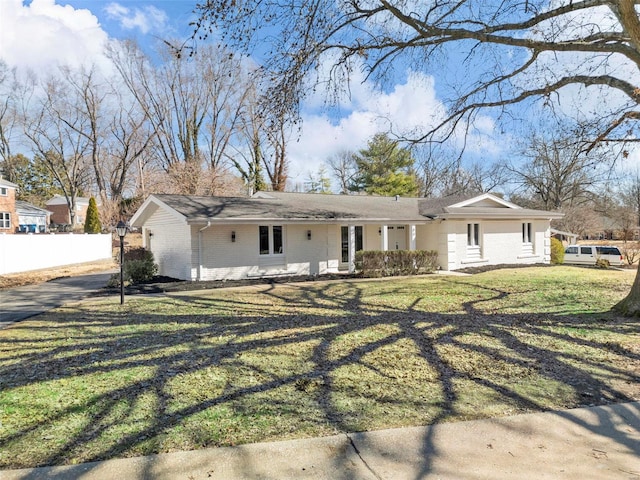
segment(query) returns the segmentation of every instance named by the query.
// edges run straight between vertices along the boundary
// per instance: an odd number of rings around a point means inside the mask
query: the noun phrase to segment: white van
[[[571,264],[595,265],[598,259],[606,260],[611,265],[620,266],[624,265],[624,259],[620,251],[617,247],[609,246],[581,245],[571,245],[566,248],[565,252],[564,263]]]

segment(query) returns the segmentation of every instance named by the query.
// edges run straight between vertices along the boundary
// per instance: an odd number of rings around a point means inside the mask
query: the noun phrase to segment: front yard
[[[496,270],[468,277],[433,275],[408,279],[268,285],[151,297],[129,297],[122,308],[114,298],[89,300],[0,330],[0,469],[73,463],[178,450],[443,422],[640,399],[640,322],[608,314],[609,308],[627,293],[636,272],[560,267]]]

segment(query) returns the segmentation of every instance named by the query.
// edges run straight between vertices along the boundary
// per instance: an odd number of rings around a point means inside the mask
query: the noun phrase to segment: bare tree
[[[44,93],[42,97],[25,98],[22,121],[25,135],[31,142],[36,154],[40,156],[53,175],[65,197],[69,208],[69,222],[75,226],[76,208],[76,198],[91,185],[91,162],[93,145],[91,136],[78,133],[91,131],[91,120],[83,111],[84,99],[81,91],[77,90],[72,83],[67,82],[63,68],[57,74],[49,76],[41,85]],[[31,105],[28,100],[34,100]]]
[[[340,194],[350,194],[349,186],[353,184],[357,171],[357,165],[355,161],[355,152],[351,152],[346,150],[341,150],[330,158],[327,162],[330,169],[334,176],[338,181]]]
[[[18,114],[16,106],[17,96],[19,88],[16,69],[10,68],[4,61],[0,59],[0,160],[3,166],[3,173],[9,181],[14,182],[16,181],[12,160],[12,148],[13,133],[16,128],[18,121]]]
[[[156,66],[140,50],[137,45],[131,42],[110,45],[108,55],[116,67],[129,91],[144,113],[155,134],[153,146],[164,170],[175,178],[182,193],[210,193],[210,182],[198,182],[204,178],[215,178],[222,174],[224,160],[228,158],[231,140],[235,135],[240,119],[246,79],[241,60],[218,46],[205,47],[195,56],[182,56],[169,47],[161,53],[163,62]],[[210,170],[205,176],[203,169]]]
[[[332,63],[328,81],[338,88],[346,86],[354,68],[360,64],[371,78],[386,79],[396,66],[403,70],[408,63],[414,68],[428,67],[430,63],[454,55],[470,70],[479,73],[473,78],[463,74],[452,79],[448,111],[437,125],[415,139],[443,140],[465,123],[471,122],[479,109],[496,108],[500,111],[511,105],[537,98],[553,103],[553,94],[569,86],[612,92],[597,107],[601,119],[591,141],[627,139],[625,126],[640,118],[637,76],[640,62],[640,28],[634,0],[587,0],[549,4],[548,0],[532,0],[518,3],[476,1],[404,2],[354,0],[346,3],[323,0],[294,0],[285,4],[276,0],[261,1],[251,9],[233,0],[202,2],[197,8],[200,17],[193,37],[201,36],[212,24],[219,28],[224,41],[248,51],[255,46],[268,44],[265,67],[274,74],[272,96],[284,106],[297,105],[309,89],[310,76],[326,70],[317,68],[324,60]]]
[[[616,157],[614,153],[603,147],[597,147],[585,153],[584,143],[580,134],[556,134],[549,137],[535,132],[518,158],[518,162],[509,162],[506,167],[512,175],[512,181],[524,194],[540,200],[541,209],[558,210],[590,201],[609,176],[611,167]]]
[[[554,226],[560,230],[573,233],[583,238],[595,232],[601,231],[602,227],[602,215],[596,212],[593,203],[587,203],[568,207],[562,210],[566,215],[561,219],[554,221]],[[532,205],[533,208],[538,205]]]
[[[636,169],[634,173],[623,173],[623,180],[620,189],[621,197],[623,204],[634,212],[635,216],[635,226],[640,226],[640,170]]]
[[[250,193],[267,189],[262,173],[264,153],[264,120],[259,103],[258,83],[250,80],[246,86],[245,92],[242,98],[241,109],[235,142],[231,142],[231,149],[225,153],[243,180]]]
[[[264,124],[266,135],[266,145],[267,151],[263,154],[262,158],[272,190],[277,191],[285,191],[288,175],[287,143],[291,134],[291,124],[289,114],[284,111],[274,111],[271,116],[268,116]]]

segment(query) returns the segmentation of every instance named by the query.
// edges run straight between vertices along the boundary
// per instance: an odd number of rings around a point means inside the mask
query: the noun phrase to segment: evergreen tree
[[[84,226],[84,232],[92,234],[101,233],[102,229],[96,202],[94,197],[90,197],[86,218]]]
[[[354,156],[357,168],[357,173],[350,188],[353,191],[363,191],[367,193],[388,196],[398,195],[407,196],[415,196],[418,192],[418,185],[416,176],[413,170],[414,160],[409,150],[400,147],[398,142],[391,140],[385,133],[378,133],[368,142],[368,148],[362,150]]]
[[[63,194],[63,192],[57,185],[54,176],[40,157],[36,155],[32,160],[21,154],[18,154],[11,157],[12,171],[15,177],[15,182],[18,186],[17,199],[26,201],[41,207],[45,207],[45,203],[56,194]],[[4,162],[0,162],[0,171],[5,167]]]

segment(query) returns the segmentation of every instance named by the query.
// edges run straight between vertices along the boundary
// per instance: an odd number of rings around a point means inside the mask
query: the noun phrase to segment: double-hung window
[[[481,259],[481,245],[480,224],[476,223],[468,223],[467,226],[467,259]]]
[[[276,255],[284,253],[283,232],[283,226],[271,226],[261,225],[259,228],[259,251],[260,255]]]
[[[8,196],[8,191],[7,187],[0,187],[0,196]]]
[[[532,244],[533,242],[532,227],[532,223],[528,222],[522,224],[522,240],[523,244]]]
[[[467,245],[471,247],[480,247],[480,225],[477,223],[471,223],[467,225]]]
[[[11,214],[8,212],[0,212],[0,229],[10,229],[11,227]]]
[[[531,222],[523,222],[522,225],[522,251],[524,255],[532,255],[534,252],[534,248],[533,244],[534,240],[534,234]]]

